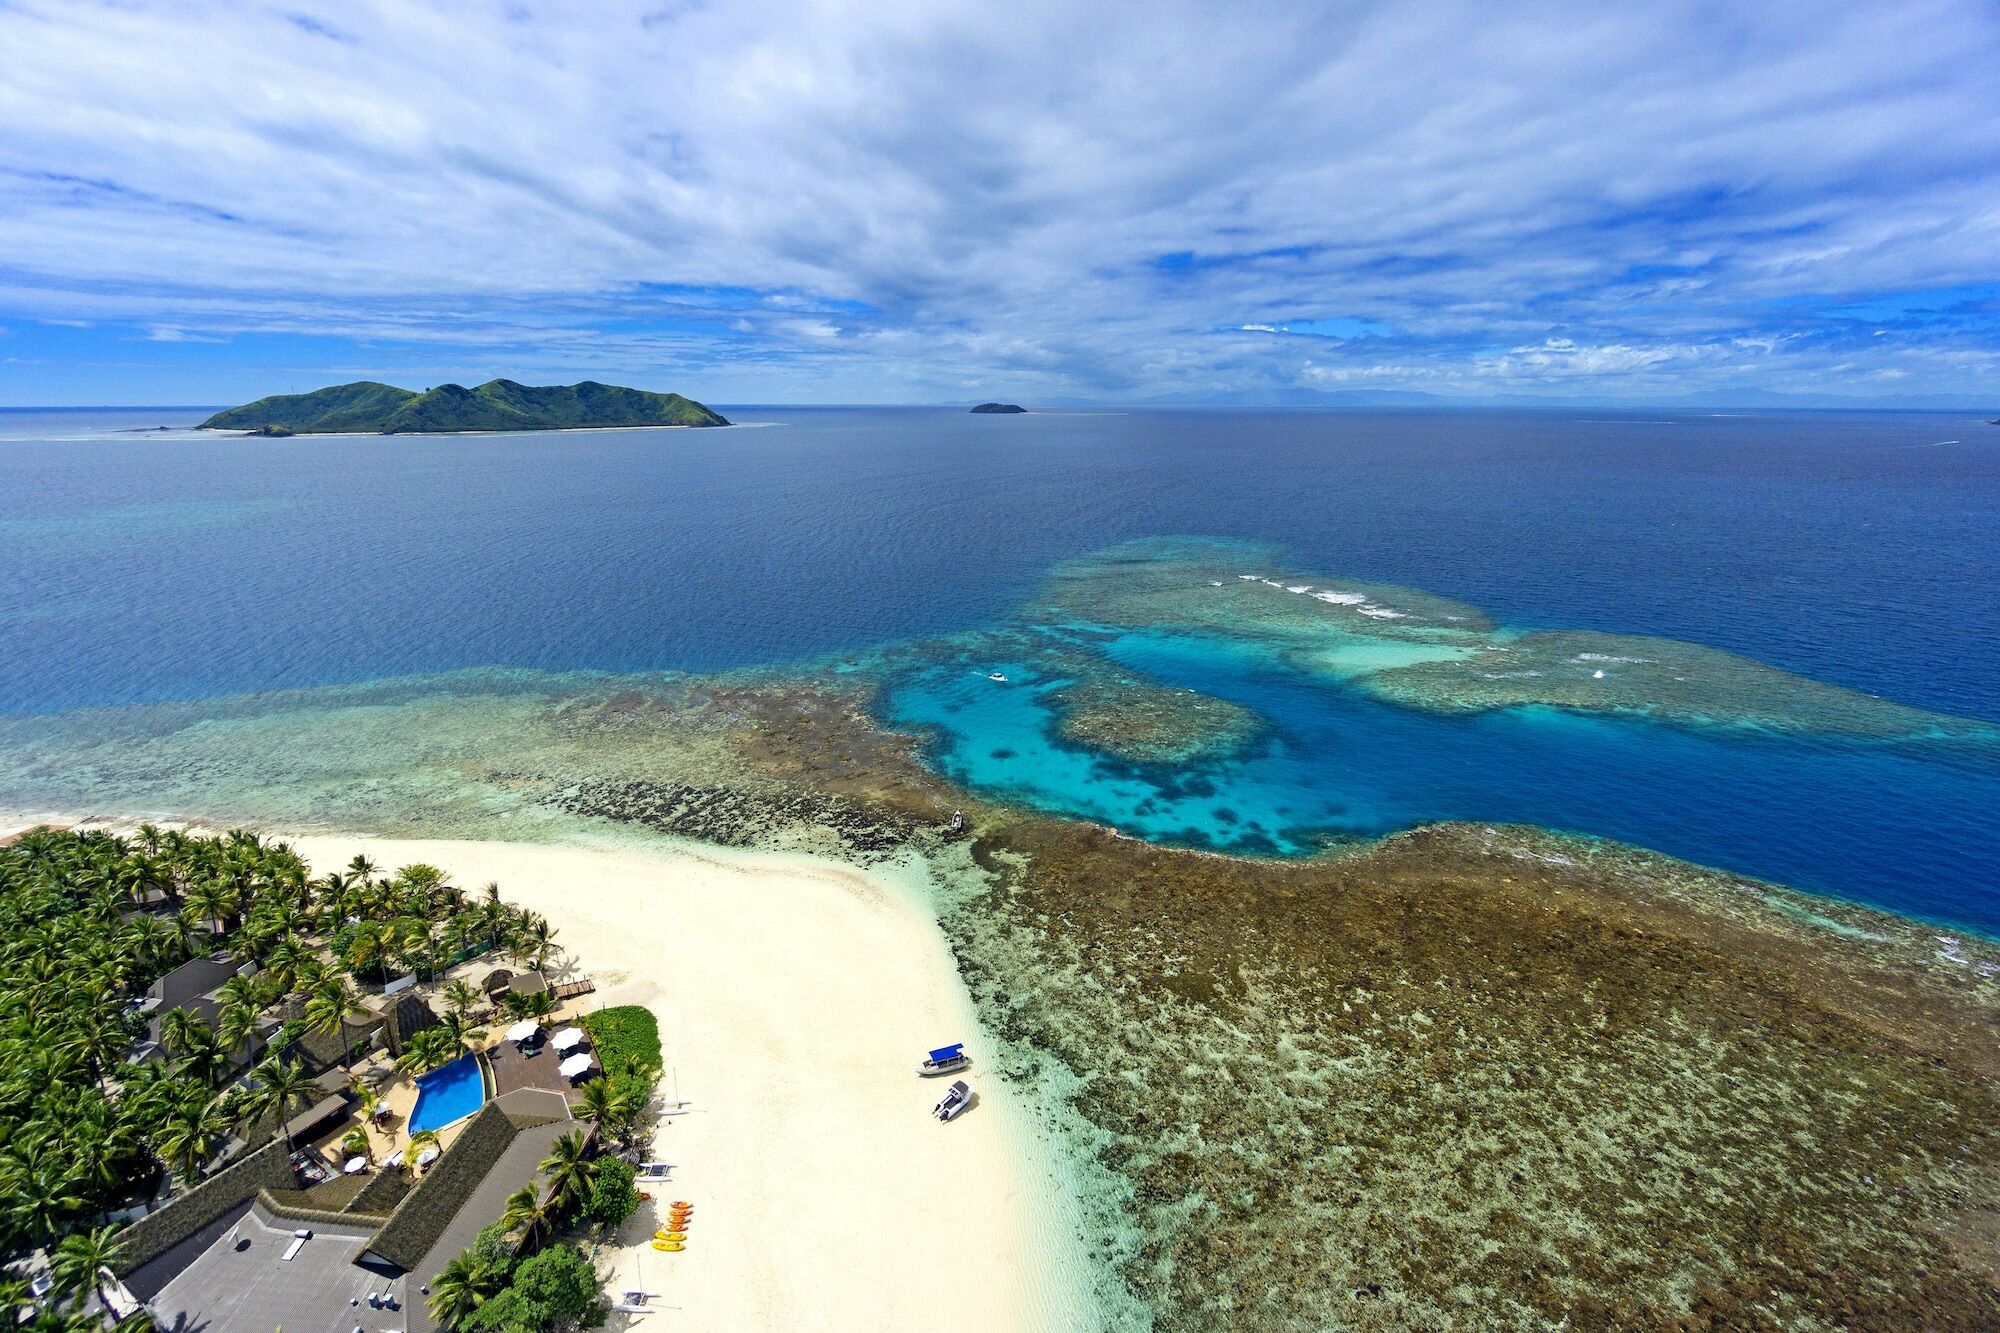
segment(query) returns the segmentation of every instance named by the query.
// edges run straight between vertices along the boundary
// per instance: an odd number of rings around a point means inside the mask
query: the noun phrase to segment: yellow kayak
[[[685,1246],[680,1242],[656,1241],[652,1242],[653,1249],[664,1252],[679,1252],[684,1250]]]

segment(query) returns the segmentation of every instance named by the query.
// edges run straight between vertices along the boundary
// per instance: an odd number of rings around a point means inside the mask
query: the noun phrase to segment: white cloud
[[[2000,64],[2000,13],[1974,0],[1770,4],[1742,10],[1671,2],[1597,12],[1479,5],[1098,6],[751,1],[670,11],[632,0],[532,11],[508,3],[212,5],[186,0],[25,0],[0,10],[0,48],[34,54],[0,70],[0,312],[226,333],[301,330],[502,350],[585,367],[656,356],[722,374],[750,356],[856,396],[997,379],[1050,391],[1131,393],[1295,379],[1280,341],[1226,337],[1362,312],[1397,335],[1328,354],[1308,380],[1393,366],[1462,384],[1712,376],[1779,361],[1790,376],[1879,371],[1887,339],[1834,349],[1787,335],[1807,316],[1788,300],[1986,283],[2000,275],[2000,219],[1989,168],[2000,155],[2000,111],[1986,74]],[[1910,382],[1963,387],[1991,336],[1910,370]]]

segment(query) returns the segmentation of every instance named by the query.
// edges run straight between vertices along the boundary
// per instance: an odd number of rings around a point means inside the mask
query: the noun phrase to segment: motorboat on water
[[[996,671],[988,673],[987,679],[999,683],[1006,683],[1008,678],[1001,672]]]
[[[915,1070],[920,1077],[931,1077],[957,1071],[970,1065],[970,1057],[964,1052],[964,1043],[956,1043],[929,1052]]]
[[[970,1105],[974,1096],[972,1084],[967,1080],[957,1080],[950,1085],[945,1095],[934,1107],[931,1114],[941,1122],[948,1122],[964,1112]]]

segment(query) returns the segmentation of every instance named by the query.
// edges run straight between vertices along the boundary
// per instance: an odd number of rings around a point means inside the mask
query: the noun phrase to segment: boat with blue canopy
[[[932,1050],[917,1067],[918,1075],[924,1077],[937,1076],[967,1067],[970,1063],[970,1057],[964,1051],[964,1043],[960,1042]]]

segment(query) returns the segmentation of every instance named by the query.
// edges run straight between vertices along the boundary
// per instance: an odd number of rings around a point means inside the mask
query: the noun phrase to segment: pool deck
[[[579,1094],[558,1071],[563,1055],[550,1048],[546,1041],[531,1055],[512,1043],[503,1040],[485,1051],[495,1082],[495,1095],[501,1095],[524,1087],[557,1092],[573,1102]]]
[[[330,1162],[339,1163],[346,1156],[339,1146],[342,1138],[359,1124],[368,1132],[371,1161],[377,1168],[398,1161],[409,1140],[409,1122],[419,1091],[415,1078],[394,1068],[393,1060],[379,1052],[353,1066],[355,1075],[378,1095],[388,1112],[381,1122],[363,1125],[358,1115],[339,1124],[310,1143]],[[478,1047],[492,1075],[487,1100],[525,1087],[557,1092],[573,1103],[581,1093],[557,1073],[561,1057],[544,1045],[538,1055],[528,1056],[499,1036],[509,1021],[488,1009],[478,1013],[489,1034],[485,1045]],[[541,1021],[550,1033],[574,1023],[593,1008],[589,996],[579,996],[561,1005]],[[462,1118],[438,1131],[439,1147],[448,1149],[466,1123]],[[485,962],[464,965],[424,990],[427,996],[452,975],[475,976]]]

